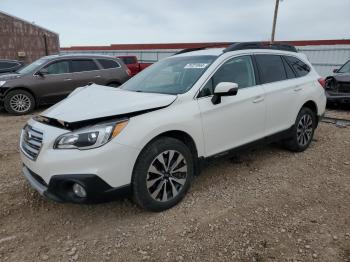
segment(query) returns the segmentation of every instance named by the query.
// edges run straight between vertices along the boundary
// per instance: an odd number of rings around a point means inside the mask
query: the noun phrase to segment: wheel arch
[[[316,102],[315,102],[312,100],[308,100],[308,101],[304,103],[299,111],[303,108],[308,108],[313,111],[316,117],[316,128],[318,124],[318,108]]]
[[[10,92],[18,90],[22,90],[27,92],[31,94],[34,98],[35,102],[35,108],[38,104],[38,99],[35,93],[30,89],[26,87],[22,86],[17,86],[19,87],[14,87],[9,89],[5,92],[4,97],[6,97]]]
[[[316,102],[313,101],[313,100],[309,100],[303,104],[301,108],[305,108],[304,107],[311,109],[315,114],[317,117],[318,112],[318,108]]]
[[[169,137],[174,138],[181,141],[182,142],[189,148],[191,152],[193,157],[194,165],[195,175],[198,175],[200,171],[199,160],[198,150],[195,141],[191,135],[184,131],[180,130],[171,130],[160,133],[151,139],[151,140],[147,142],[144,148],[150,144],[157,139],[161,138],[162,137]]]

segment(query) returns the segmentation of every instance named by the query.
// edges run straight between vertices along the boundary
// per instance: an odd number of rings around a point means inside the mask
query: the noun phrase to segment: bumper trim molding
[[[22,170],[22,174],[23,174],[34,189],[38,191],[40,195],[45,196],[45,193],[47,190],[49,188],[43,185],[39,182],[32,176],[30,172],[26,166],[23,166]]]
[[[131,190],[131,184],[124,185],[119,187],[112,187],[99,177],[99,176],[91,174],[59,175],[52,176],[48,185],[46,185],[45,181],[40,181],[42,178],[29,169],[23,164],[22,173],[31,185],[39,194],[48,199],[58,202],[85,203],[94,203],[110,201],[123,196],[130,194]],[[87,193],[87,197],[83,198],[79,198],[73,193],[72,189],[73,183],[78,183],[86,189]]]

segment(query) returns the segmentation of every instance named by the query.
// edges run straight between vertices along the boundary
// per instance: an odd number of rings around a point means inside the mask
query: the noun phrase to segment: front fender
[[[204,156],[204,148],[201,118],[197,104],[192,100],[186,103],[176,103],[166,108],[155,111],[134,117],[130,119],[128,124],[124,129],[120,135],[116,138],[118,143],[124,144],[141,150],[154,138],[166,132],[173,131],[180,131],[189,135],[193,140],[197,148],[198,156]]]

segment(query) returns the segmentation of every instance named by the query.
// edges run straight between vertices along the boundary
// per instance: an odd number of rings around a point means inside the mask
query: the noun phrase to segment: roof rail
[[[224,54],[226,52],[233,51],[249,49],[270,49],[287,51],[294,52],[298,52],[295,46],[277,42],[272,43],[260,42],[241,42],[239,43],[235,43],[223,50]]]
[[[208,48],[221,47],[225,47],[225,45],[221,43],[222,44],[216,44],[204,46],[196,48],[189,48],[181,50],[174,54],[172,55],[176,55],[185,53],[195,51],[203,50]],[[232,42],[231,45],[233,44]]]

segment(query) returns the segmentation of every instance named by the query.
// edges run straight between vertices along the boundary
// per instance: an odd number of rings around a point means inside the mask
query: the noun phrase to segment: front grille
[[[343,83],[339,83],[338,90],[338,92],[345,93],[350,93],[350,83],[346,82],[341,82]]]
[[[43,136],[43,132],[40,131],[36,129],[29,125],[26,125],[22,131],[20,146],[23,153],[29,158],[33,160],[36,160],[39,154],[40,150],[42,146]]]

